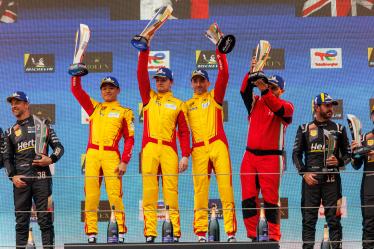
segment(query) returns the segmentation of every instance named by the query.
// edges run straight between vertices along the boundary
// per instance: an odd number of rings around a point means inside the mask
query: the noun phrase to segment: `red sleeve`
[[[184,157],[189,157],[191,152],[190,145],[190,133],[187,121],[186,120],[186,116],[183,110],[181,110],[178,115],[177,121],[178,125],[178,134],[183,158]]]
[[[221,53],[216,48],[216,53],[218,68],[218,74],[214,90],[214,97],[215,101],[219,104],[222,104],[224,99],[226,89],[229,77],[228,69],[228,65],[227,61],[226,56],[225,54]]]
[[[94,111],[94,106],[91,101],[90,98],[90,97],[83,89],[81,85],[81,77],[71,77],[71,90],[74,96],[78,101],[83,108],[87,113],[90,117]]]
[[[138,61],[138,67],[137,72],[138,84],[140,93],[142,100],[144,106],[147,105],[150,99],[150,81],[148,73],[148,65],[149,49],[148,49],[144,51],[140,51]]]
[[[132,124],[128,124],[124,118],[123,123],[123,129],[124,145],[124,149],[122,154],[121,161],[126,163],[127,164],[128,164],[130,160],[132,155],[132,151],[134,143],[134,136],[129,134],[129,128],[128,126]]]
[[[292,118],[294,110],[294,107],[292,103],[288,102],[277,97],[271,92],[267,89],[267,91],[266,92],[262,94],[262,99],[263,99],[265,103],[274,114],[282,118],[283,120],[286,124],[290,124],[292,122]]]

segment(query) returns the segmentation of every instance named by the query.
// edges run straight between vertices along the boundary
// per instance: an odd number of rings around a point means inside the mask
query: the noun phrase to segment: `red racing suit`
[[[246,151],[243,157],[241,168],[242,200],[243,219],[247,232],[249,238],[256,238],[256,229],[259,218],[259,204],[258,197],[260,188],[264,201],[265,215],[269,225],[269,239],[279,241],[281,236],[280,229],[279,195],[280,177],[284,164],[283,152],[285,131],[287,127],[292,121],[292,117],[294,108],[292,104],[275,96],[269,89],[261,92],[261,96],[255,96],[253,92],[254,85],[248,82],[248,73],[244,78],[240,92],[248,113],[248,134]]]
[[[122,179],[118,179],[118,175],[115,170],[121,161],[127,164],[130,160],[134,141],[134,136],[133,113],[131,109],[123,107],[117,101],[100,103],[90,98],[88,94],[82,89],[80,77],[72,77],[71,82],[71,91],[80,104],[89,116],[90,123],[89,138],[86,155],[85,186],[85,232],[89,235],[98,233],[97,222],[98,220],[97,213],[100,197],[101,176],[104,175],[106,188],[110,205],[115,206],[117,223],[119,228],[119,233],[126,233],[124,206],[122,200]],[[118,144],[122,137],[124,138],[124,147],[122,157],[119,152]]]

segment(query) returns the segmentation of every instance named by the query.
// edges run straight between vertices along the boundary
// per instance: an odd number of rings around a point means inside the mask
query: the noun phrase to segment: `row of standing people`
[[[188,158],[192,155],[192,168],[194,187],[194,232],[198,237],[198,242],[205,242],[208,223],[208,195],[210,172],[216,173],[218,187],[222,204],[225,230],[229,242],[236,241],[235,235],[237,228],[232,183],[230,157],[227,140],[223,127],[223,110],[222,105],[229,77],[226,56],[217,50],[218,76],[213,90],[208,91],[210,84],[208,73],[203,70],[194,70],[191,76],[191,83],[194,93],[190,100],[183,102],[172,95],[173,74],[169,68],[160,68],[153,77],[156,81],[156,91],[151,89],[147,68],[147,63],[150,49],[140,52],[138,62],[138,83],[143,105],[144,128],[142,142],[142,159],[144,231],[146,242],[154,242],[157,235],[157,219],[158,173],[162,176],[163,193],[166,205],[170,206],[170,215],[174,228],[174,238],[177,243],[181,235],[178,201],[178,175],[188,168]],[[249,80],[251,71],[245,75],[240,92],[247,110],[249,123],[247,145],[241,166],[242,200],[243,216],[248,238],[256,240],[256,227],[259,217],[257,209],[259,205],[258,196],[260,190],[264,200],[265,214],[269,224],[269,240],[280,241],[279,185],[284,162],[284,137],[286,128],[292,121],[293,107],[291,103],[280,98],[285,90],[285,81],[279,76],[268,77],[269,85],[260,79],[254,82]],[[86,155],[85,202],[85,231],[91,244],[97,242],[97,209],[100,196],[101,174],[104,175],[109,201],[116,209],[116,219],[119,225],[120,241],[124,241],[124,235],[127,231],[122,196],[122,177],[130,160],[134,143],[134,118],[131,109],[121,106],[117,99],[120,89],[118,81],[113,77],[107,77],[103,79],[100,86],[103,102],[99,102],[93,99],[82,89],[80,77],[71,77],[71,91],[90,117],[90,132]],[[345,128],[330,121],[334,100],[323,92],[314,99],[315,120],[311,123],[300,126],[297,133],[293,155],[294,162],[303,178],[303,198],[302,203],[304,248],[312,248],[314,239],[317,211],[309,208],[320,204],[321,198],[324,205],[334,207],[326,211],[332,241],[340,241],[342,237],[340,219],[336,214],[336,206],[341,188],[339,175],[332,171],[333,181],[320,183],[314,172],[320,171],[322,167],[327,166],[335,171],[350,160]],[[39,168],[48,171],[46,165],[56,161],[63,155],[63,147],[50,127],[50,144],[54,151],[50,156],[45,156],[38,160],[34,160],[35,154],[29,141],[35,139],[29,131],[33,128],[33,119],[28,110],[28,98],[23,92],[16,92],[7,99],[11,103],[13,113],[18,121],[5,135],[4,161],[8,174],[14,185],[15,205],[20,196],[27,196],[27,200],[16,207],[16,211],[29,210],[30,196],[36,196],[38,189],[24,179],[34,176]],[[325,148],[314,148],[325,145],[324,130],[334,130],[338,135],[338,149],[334,156],[325,160]],[[29,214],[21,212],[16,214],[17,245],[24,245],[27,239],[28,223]],[[178,164],[176,137],[179,137],[182,157]],[[44,245],[54,245],[53,236],[49,234],[49,239],[43,240]],[[117,145],[124,136],[124,148],[121,156]],[[46,219],[45,223],[52,227],[50,234],[54,233],[51,219]],[[256,96],[253,92],[255,86],[261,91],[261,96]],[[28,194],[20,193],[26,186],[31,189]],[[357,167],[365,160],[369,161],[363,158],[354,162]],[[44,205],[37,205],[38,211],[44,211]],[[192,133],[192,150],[190,143],[190,129]],[[23,166],[20,157],[27,161]],[[26,166],[28,174],[21,171]],[[23,143],[27,147],[19,149]],[[47,171],[46,178],[51,182]],[[50,182],[47,189],[51,192]],[[40,223],[42,231],[43,218]],[[16,146],[17,150],[9,150]],[[32,181],[39,182],[40,178]]]

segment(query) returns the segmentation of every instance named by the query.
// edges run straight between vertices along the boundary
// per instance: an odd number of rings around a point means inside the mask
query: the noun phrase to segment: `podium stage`
[[[70,249],[83,249],[87,248],[98,249],[105,249],[112,248],[121,249],[119,248],[128,249],[138,249],[142,248],[151,249],[159,249],[163,248],[174,249],[228,249],[226,248],[235,249],[279,249],[278,245],[274,243],[255,243],[245,242],[229,243],[225,242],[217,243],[185,243],[182,242],[178,243],[172,243],[168,244],[158,243],[151,244],[141,243],[136,243],[114,244],[105,244],[101,243],[93,244],[65,244],[63,248]]]

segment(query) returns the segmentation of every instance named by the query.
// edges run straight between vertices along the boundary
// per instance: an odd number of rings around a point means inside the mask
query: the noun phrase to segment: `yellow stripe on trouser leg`
[[[163,193],[165,204],[170,206],[170,218],[173,225],[174,237],[181,237],[180,222],[180,218],[178,200],[178,156],[172,147],[165,145],[160,145],[162,148],[162,155],[161,153],[160,158],[162,173]]]
[[[222,204],[223,212],[224,223],[225,233],[232,235],[236,234],[237,226],[234,199],[232,183],[231,166],[230,157],[229,153],[228,148],[222,141],[218,140],[209,145],[211,158],[215,170],[219,193]]]
[[[99,158],[96,150],[89,149],[86,154],[85,179],[85,230],[86,234],[98,234],[97,223],[97,212],[100,196],[100,186],[99,181],[100,169],[101,167]]]
[[[144,236],[157,236],[157,212],[158,190],[158,181],[157,176],[159,164],[159,149],[157,144],[151,143],[147,143],[147,145],[143,148],[142,153],[142,167],[143,189],[143,204],[144,226]]]
[[[116,212],[116,218],[118,225],[119,233],[126,233],[127,229],[125,225],[125,220],[124,207],[122,199],[122,179],[118,179],[118,173],[115,171],[120,162],[119,155],[114,151],[102,151],[102,159],[101,163],[103,171],[105,178],[105,184],[108,197],[110,203],[110,207],[114,205]]]
[[[208,175],[209,153],[206,147],[204,146],[194,148],[192,152],[192,167],[194,187],[194,234],[202,233],[206,233],[208,225],[208,211],[207,213],[208,203],[209,179]]]

